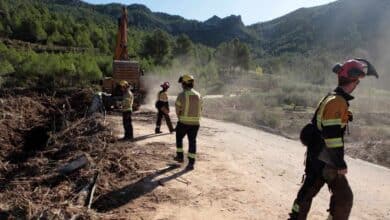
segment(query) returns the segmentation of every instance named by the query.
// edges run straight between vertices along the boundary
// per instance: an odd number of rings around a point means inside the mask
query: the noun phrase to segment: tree
[[[47,39],[47,35],[45,31],[42,27],[42,25],[39,21],[32,19],[23,19],[21,23],[19,28],[19,32],[18,35],[20,39],[31,42],[41,42]]]
[[[61,44],[64,40],[63,36],[57,31],[54,32],[48,37],[47,42],[48,45],[59,44]]]
[[[251,60],[250,56],[250,52],[248,47],[245,43],[241,43],[238,39],[235,39],[229,42],[220,44],[217,49],[215,53],[215,56],[217,61],[220,66],[224,66],[228,69],[241,68],[247,70],[249,69]]]
[[[231,69],[233,67],[234,53],[233,49],[230,43],[226,42],[222,43],[217,47],[217,48],[215,52],[215,57],[217,62],[219,66],[224,67],[227,69]]]
[[[76,41],[77,46],[81,47],[92,48],[93,46],[93,45],[89,37],[90,37],[90,35],[86,28],[82,31],[80,31],[76,33],[75,41]]]
[[[0,37],[6,37],[6,31],[4,30],[6,30],[4,26],[0,20]],[[0,16],[1,18],[1,14]]]
[[[9,17],[9,13],[7,5],[1,1],[0,2],[0,37],[6,37],[12,33],[10,28],[9,26],[9,22],[10,18]]]
[[[191,55],[191,54],[193,51],[193,44],[189,37],[187,35],[183,34],[176,39],[176,43],[173,52],[174,56],[178,57],[181,56],[186,56]]]
[[[73,47],[71,46],[76,46],[76,43],[72,36],[70,34],[66,34],[64,35],[63,44],[64,46],[68,46]]]
[[[103,31],[95,25],[91,27],[90,26],[91,34],[90,38],[92,43],[95,48],[99,48],[101,52],[107,52],[108,50],[108,46],[104,37]]]
[[[142,54],[144,58],[150,57],[152,58],[155,64],[162,65],[167,64],[168,60],[168,56],[170,53],[170,41],[169,37],[167,33],[162,31],[163,30],[157,30],[151,35],[147,36],[144,43],[143,50]]]
[[[248,70],[250,66],[250,52],[248,46],[244,43],[240,43],[238,39],[235,39],[233,42],[235,54],[235,61],[234,66],[244,68],[242,69]]]
[[[12,65],[11,63],[10,63],[6,60],[1,60],[0,63],[0,76],[5,75],[11,73],[13,73],[15,70]]]
[[[78,73],[83,83],[85,83],[101,79],[103,75],[96,62],[91,56],[84,55],[84,56],[79,57],[81,58],[78,64]]]
[[[45,26],[45,30],[48,35],[52,35],[54,33],[58,31],[57,24],[58,23],[54,20],[49,20],[46,24]]]

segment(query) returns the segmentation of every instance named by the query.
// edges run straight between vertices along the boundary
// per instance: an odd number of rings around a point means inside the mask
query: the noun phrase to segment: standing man
[[[344,135],[348,122],[353,120],[352,113],[348,110],[349,106],[349,101],[354,98],[351,94],[365,75],[373,75],[378,77],[376,70],[368,61],[361,59],[354,59],[346,61],[343,65],[337,64],[332,70],[338,75],[338,86],[334,91],[323,98],[316,110],[311,123],[312,131],[302,142],[308,147],[307,151],[305,173],[305,178],[303,183],[294,202],[292,210],[290,214],[290,220],[302,220],[306,219],[311,206],[313,197],[317,194],[326,182],[331,192],[329,215],[328,219],[332,220],[347,220],[351,211],[353,200],[353,194],[346,177],[347,171],[347,165],[344,159]]]
[[[123,140],[131,140],[135,137],[133,137],[132,114],[132,109],[134,97],[130,89],[130,85],[127,81],[123,80],[122,79],[119,83],[121,90],[123,94],[122,107],[123,119],[124,135]]]
[[[95,92],[94,96],[93,96],[91,104],[88,109],[87,114],[88,117],[95,113],[96,112],[102,113],[105,118],[106,114],[106,111],[104,103],[105,97],[111,96],[111,94],[100,91],[96,91],[98,92]]]
[[[161,133],[162,133],[160,129],[161,125],[162,117],[166,118],[165,119],[170,132],[171,134],[174,130],[169,115],[169,107],[168,96],[167,91],[170,86],[169,82],[165,82],[159,86],[163,88],[162,89],[158,94],[157,96],[156,107],[158,111],[157,116],[156,127],[155,132],[156,134]]]
[[[201,108],[202,103],[200,94],[193,89],[194,85],[194,77],[190,75],[186,74],[179,78],[178,82],[182,84],[183,91],[177,96],[177,99],[175,104],[178,121],[176,129],[176,138],[177,154],[174,159],[182,164],[184,161],[183,139],[187,134],[189,145],[188,158],[189,162],[186,168],[188,170],[193,170],[195,162],[196,156],[196,139],[200,124]]]

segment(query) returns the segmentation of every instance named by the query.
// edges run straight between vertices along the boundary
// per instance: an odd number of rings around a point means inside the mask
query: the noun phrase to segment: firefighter
[[[96,112],[98,112],[106,116],[106,110],[104,104],[104,97],[109,96],[111,96],[112,95],[104,92],[98,91],[99,92],[95,92],[94,96],[93,96],[91,104],[88,109],[87,114],[88,117],[95,113]]]
[[[176,141],[177,151],[175,159],[178,163],[183,163],[184,161],[183,138],[187,135],[189,144],[188,157],[188,164],[186,168],[188,170],[193,170],[195,162],[196,156],[196,140],[198,131],[200,126],[200,122],[201,108],[202,102],[201,97],[199,93],[193,89],[194,85],[194,77],[190,75],[186,74],[179,78],[179,83],[181,83],[183,90],[178,96],[175,104],[178,121],[176,129]]]
[[[352,113],[348,110],[349,106],[349,101],[354,98],[351,94],[365,75],[373,75],[378,77],[376,70],[368,61],[361,59],[353,59],[346,61],[343,65],[337,64],[332,70],[338,75],[338,87],[322,99],[317,108],[312,119],[311,124],[313,127],[313,131],[309,137],[315,140],[311,140],[301,141],[307,143],[307,150],[305,168],[305,178],[294,202],[289,220],[299,220],[306,219],[311,206],[312,199],[320,190],[325,183],[329,186],[331,194],[328,219],[340,220],[344,220],[348,219],[353,203],[353,194],[346,177],[347,171],[347,165],[344,159],[344,135],[348,122],[353,121]]]
[[[173,128],[169,115],[169,106],[167,90],[168,90],[170,86],[169,82],[165,82],[159,86],[163,89],[158,93],[157,98],[156,105],[155,105],[158,111],[155,132],[156,134],[161,133],[162,133],[160,129],[161,125],[162,117],[164,117],[166,121],[166,123],[169,129],[170,133],[174,132],[175,129]]]
[[[132,110],[133,102],[134,98],[132,93],[130,84],[126,81],[122,79],[119,83],[121,90],[123,94],[122,107],[123,120],[124,134],[123,140],[131,140],[135,137],[133,137],[132,114]]]

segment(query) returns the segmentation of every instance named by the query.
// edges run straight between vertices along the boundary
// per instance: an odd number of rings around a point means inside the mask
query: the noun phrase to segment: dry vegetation
[[[262,129],[285,136],[290,138],[297,139],[301,128],[310,121],[316,105],[319,99],[328,92],[331,87],[319,86],[292,81],[288,82],[283,78],[278,78],[278,76],[262,76],[255,78],[243,79],[232,84],[227,91],[235,95],[217,99],[205,99],[204,115],[208,117],[236,122],[245,125]],[[355,121],[350,124],[346,137],[347,145],[347,153],[351,156],[389,167],[390,167],[389,153],[390,151],[390,124],[388,110],[390,107],[388,98],[390,93],[386,90],[380,90],[375,88],[370,81],[364,83],[354,94],[356,96],[356,100],[351,101],[351,109],[354,113],[355,117]]]
[[[66,94],[49,96],[35,93],[11,94],[3,92],[0,99],[0,138],[1,142],[0,153],[0,219],[72,219],[94,219],[99,218],[116,219],[120,216],[127,216],[119,210],[111,211],[148,192],[139,183],[152,174],[158,175],[157,166],[162,167],[162,162],[158,163],[156,159],[167,158],[167,153],[161,150],[161,146],[141,147],[134,143],[129,143],[118,142],[102,117],[96,116],[84,118],[85,103],[89,103],[90,93],[83,91]],[[66,169],[66,165],[76,165],[74,161],[83,162],[72,168]],[[158,172],[162,173],[174,169],[169,166]],[[158,183],[150,183],[148,187],[156,187]],[[123,194],[122,188],[127,189],[130,193]],[[155,198],[146,196],[146,200]],[[93,187],[96,191],[91,194]]]

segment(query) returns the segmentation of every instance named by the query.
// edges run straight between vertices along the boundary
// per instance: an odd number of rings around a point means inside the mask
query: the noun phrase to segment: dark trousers
[[[189,144],[189,148],[188,153],[189,163],[193,164],[195,163],[196,149],[196,139],[198,131],[200,126],[198,125],[188,125],[178,122],[176,129],[176,136],[177,156],[181,158],[183,158],[184,157],[183,152],[184,154],[183,145],[183,139],[187,134]]]
[[[162,118],[164,117],[166,121],[166,123],[168,127],[170,132],[174,131],[173,130],[173,127],[171,122],[169,114],[165,113],[159,109],[158,109],[156,125],[156,130],[158,130],[159,131],[161,126]]]
[[[130,111],[125,111],[127,112],[123,112],[123,120],[124,134],[124,138],[127,139],[133,139],[133,134],[132,117],[132,112]]]
[[[330,214],[334,220],[347,220],[351,211],[353,203],[353,194],[345,175],[337,174],[337,170],[331,167],[325,166],[320,173],[313,173],[307,172],[304,182],[299,191],[297,197],[294,202],[292,213],[290,213],[290,220],[306,220],[313,199],[323,186],[326,183],[328,186],[331,193],[330,205],[329,210]]]

